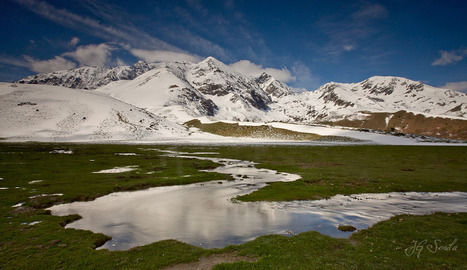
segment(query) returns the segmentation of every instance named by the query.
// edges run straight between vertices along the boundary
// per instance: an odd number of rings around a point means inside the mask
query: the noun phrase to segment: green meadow
[[[347,194],[404,191],[467,191],[467,147],[389,146],[356,145],[352,146],[303,146],[281,145],[215,146],[123,145],[24,143],[0,143],[0,265],[1,269],[157,269],[219,256],[242,258],[246,261],[230,263],[215,262],[215,269],[454,269],[464,269],[467,258],[467,213],[448,214],[439,213],[423,216],[397,216],[377,224],[368,229],[353,233],[349,239],[336,239],[312,231],[292,236],[266,235],[244,244],[229,246],[222,249],[204,249],[173,240],[163,241],[125,251],[95,250],[110,237],[88,231],[63,228],[67,224],[81,217],[76,215],[64,217],[52,216],[46,208],[59,203],[90,200],[113,192],[137,190],[160,186],[179,185],[230,178],[229,176],[203,171],[219,166],[210,161],[169,157],[153,149],[158,149],[188,152],[217,152],[211,156],[255,161],[257,167],[298,174],[303,177],[295,182],[273,183],[262,189],[237,199],[244,201],[310,200],[328,198],[337,194]],[[137,170],[119,173],[94,173],[103,170],[134,165]],[[69,155],[62,151],[73,151]]]

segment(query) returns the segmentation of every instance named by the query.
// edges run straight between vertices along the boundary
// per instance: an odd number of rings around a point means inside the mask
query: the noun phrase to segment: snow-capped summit
[[[268,110],[268,104],[272,102],[270,97],[256,82],[240,74],[216,59],[212,57],[208,57],[194,66],[187,74],[187,78],[193,86],[206,95],[220,97],[228,97],[230,101],[234,103],[239,102],[243,102],[245,107],[251,106],[260,110]]]
[[[279,98],[288,94],[292,93],[292,91],[288,86],[272,77],[272,76],[265,72],[263,72],[257,79],[256,77],[256,81],[264,91],[270,95],[274,98]]]
[[[176,65],[162,65],[143,74],[132,80],[126,81],[123,80],[114,82],[95,90],[106,94],[123,101],[139,107],[177,122],[182,122],[187,121],[195,117],[208,116],[213,116],[218,108],[211,100],[207,98],[187,82],[181,74],[177,74],[177,70],[182,73],[184,65],[181,62]]]

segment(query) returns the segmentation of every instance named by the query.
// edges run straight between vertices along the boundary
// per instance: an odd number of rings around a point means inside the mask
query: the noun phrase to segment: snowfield
[[[46,85],[14,85],[7,83],[0,83],[0,137],[13,141],[58,141],[69,142],[143,140],[151,140],[156,141],[161,138],[167,137],[188,135],[186,128],[139,108],[117,100],[100,93]]]

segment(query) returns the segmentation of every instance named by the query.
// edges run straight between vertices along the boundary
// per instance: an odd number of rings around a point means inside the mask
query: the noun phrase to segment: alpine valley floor
[[[236,199],[242,201],[279,201],[314,200],[329,198],[337,194],[345,195],[367,193],[412,192],[467,192],[466,147],[458,146],[316,145],[176,145],[123,145],[28,143],[0,143],[0,174],[1,214],[0,267],[7,269],[90,268],[156,269],[171,266],[187,267],[200,260],[218,269],[312,269],[316,268],[347,269],[352,268],[401,269],[421,268],[432,269],[452,269],[465,267],[466,252],[467,213],[434,213],[423,216],[399,215],[352,234],[348,238],[332,238],[315,231],[306,232],[291,236],[277,235],[265,235],[246,243],[218,249],[205,249],[172,240],[166,240],[122,251],[95,250],[109,240],[108,236],[88,231],[63,228],[67,224],[81,218],[76,215],[62,217],[51,215],[47,208],[57,204],[91,200],[115,192],[147,189],[151,187],[180,185],[224,179],[227,175],[213,172],[220,165],[208,159],[193,159],[167,155],[167,151],[227,159],[253,161],[256,168],[300,175],[297,181],[272,183],[254,192]],[[157,149],[161,151],[148,151],[144,149]]]

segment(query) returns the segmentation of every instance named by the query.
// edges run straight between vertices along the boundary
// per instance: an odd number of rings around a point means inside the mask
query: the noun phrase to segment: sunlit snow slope
[[[157,140],[161,138],[188,135],[187,129],[136,107],[99,93],[47,85],[14,85],[7,83],[0,83],[0,137],[23,141],[27,140],[42,141],[98,141],[121,140]]]

